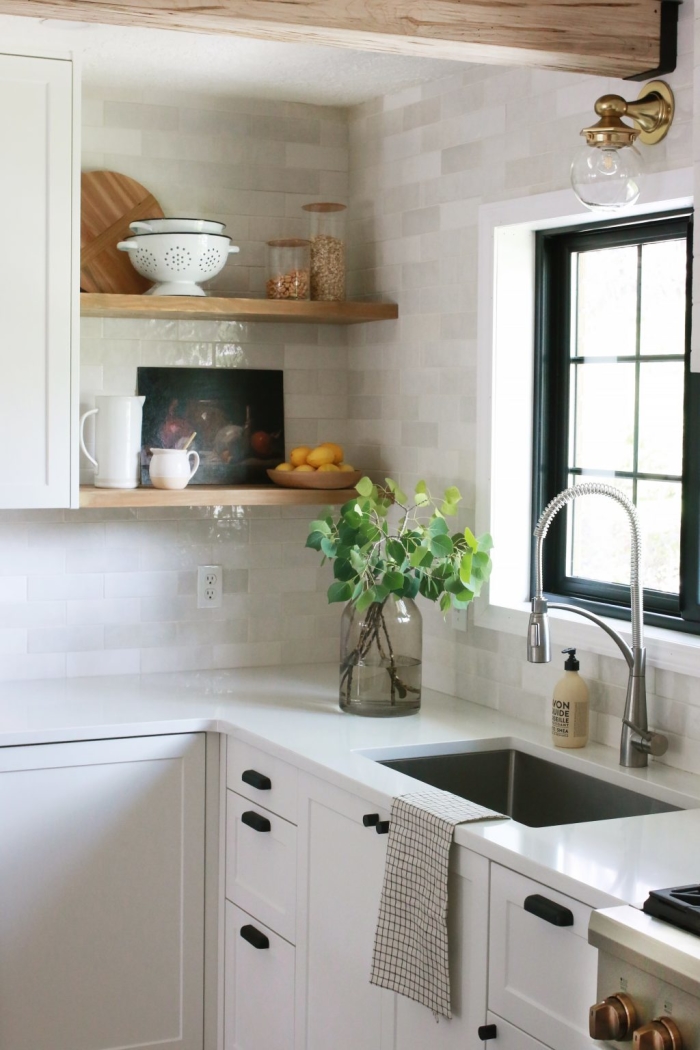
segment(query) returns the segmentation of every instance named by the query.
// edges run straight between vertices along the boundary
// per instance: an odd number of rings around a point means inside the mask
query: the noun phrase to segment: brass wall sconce
[[[591,210],[613,212],[635,204],[640,196],[644,165],[642,157],[635,145],[637,139],[650,146],[662,140],[670,128],[674,113],[674,97],[671,89],[664,81],[652,81],[643,88],[637,101],[628,102],[618,95],[604,95],[595,102],[595,112],[600,118],[597,123],[581,131],[587,142],[576,155],[571,166],[571,181],[574,192],[580,201]],[[622,117],[630,118],[634,124],[627,124]]]

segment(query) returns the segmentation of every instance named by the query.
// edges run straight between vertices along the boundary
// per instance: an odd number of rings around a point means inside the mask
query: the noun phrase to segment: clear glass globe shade
[[[574,192],[580,201],[591,210],[613,212],[635,204],[641,193],[641,178],[644,169],[641,155],[633,145],[620,148],[603,148],[584,145],[575,156],[571,166],[571,182]]]

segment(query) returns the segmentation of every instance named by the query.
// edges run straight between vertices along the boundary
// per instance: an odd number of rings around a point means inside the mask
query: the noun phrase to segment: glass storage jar
[[[338,203],[317,203],[304,205],[303,210],[309,213],[311,226],[311,299],[319,301],[341,301],[345,299],[345,284],[346,270],[345,251],[346,241],[345,236],[346,206]]]
[[[308,300],[310,296],[310,241],[303,239],[281,239],[267,241],[268,263],[268,277],[266,287],[267,299],[294,300]]]
[[[412,599],[391,595],[383,601],[373,603],[360,613],[351,601],[344,610],[341,620],[340,661],[340,709],[348,713],[378,717],[393,717],[417,713],[421,704],[422,653],[422,619],[420,611]]]

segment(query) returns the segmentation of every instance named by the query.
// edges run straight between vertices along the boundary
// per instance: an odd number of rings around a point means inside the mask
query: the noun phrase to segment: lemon
[[[290,462],[293,467],[297,467],[306,463],[308,454],[312,451],[309,446],[298,446],[291,451],[290,456]]]
[[[315,467],[305,463],[295,466],[294,471],[297,472],[315,472]]]
[[[330,442],[324,442],[320,447],[332,449],[333,453],[333,462],[336,464],[340,464],[343,459],[343,448],[336,443]]]
[[[324,446],[319,446],[309,453],[306,458],[306,462],[314,468],[319,467],[324,464],[333,463],[335,457],[332,449]]]
[[[340,472],[355,472],[355,468],[351,464],[347,463],[341,463],[338,468]]]
[[[339,472],[339,467],[333,463],[325,463],[318,467],[318,472]]]
[[[275,468],[278,471],[283,471],[288,472],[293,470],[294,468],[290,462],[284,462],[280,464]]]

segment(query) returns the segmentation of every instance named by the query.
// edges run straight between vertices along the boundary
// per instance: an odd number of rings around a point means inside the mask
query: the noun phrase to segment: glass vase
[[[340,708],[349,713],[374,717],[391,717],[411,714],[419,711],[421,698],[422,654],[422,617],[414,600],[390,596],[382,602],[375,602],[360,613],[351,602],[345,608],[341,621],[340,658]]]

